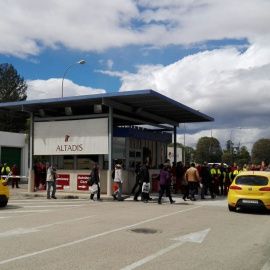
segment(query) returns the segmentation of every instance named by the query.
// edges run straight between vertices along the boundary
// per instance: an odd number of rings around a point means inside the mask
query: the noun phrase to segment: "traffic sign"
[[[58,178],[56,179],[57,181],[57,189],[60,190],[69,190],[70,188],[70,175],[68,174],[58,174]]]
[[[80,174],[78,175],[77,176],[77,190],[83,190],[88,191],[89,189],[89,185],[87,183],[88,177],[89,179],[89,173],[88,175],[84,174]]]

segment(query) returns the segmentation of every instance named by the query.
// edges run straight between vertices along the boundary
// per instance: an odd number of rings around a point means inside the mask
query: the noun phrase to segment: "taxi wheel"
[[[236,207],[233,207],[229,205],[228,206],[229,211],[235,212],[236,211]]]
[[[5,207],[6,206],[8,202],[7,201],[3,201],[1,202],[0,203],[0,207]]]

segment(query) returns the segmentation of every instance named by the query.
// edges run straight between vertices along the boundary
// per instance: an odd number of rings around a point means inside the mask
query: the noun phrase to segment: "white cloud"
[[[224,112],[242,114],[252,116],[255,114],[259,115],[266,112],[270,112],[270,108],[267,104],[270,97],[270,93],[268,90],[270,86],[269,74],[270,70],[270,51],[265,48],[254,48],[252,45],[245,53],[241,54],[236,50],[231,48],[204,52],[189,56],[172,64],[165,67],[161,66],[139,66],[136,74],[125,73],[121,74],[122,85],[119,91],[127,91],[135,89],[146,89],[150,88],[168,96],[203,112],[213,116],[224,117]],[[252,105],[257,107],[256,112],[250,110]]]
[[[258,139],[265,137],[269,134],[270,129],[267,124],[270,113],[270,108],[269,104],[270,96],[270,82],[269,78],[270,70],[270,49],[256,45],[252,45],[242,54],[237,50],[233,48],[225,48],[211,51],[207,51],[189,56],[177,62],[167,66],[157,65],[142,65],[137,67],[137,72],[133,74],[125,72],[103,72],[113,76],[120,76],[122,83],[120,91],[125,91],[147,89],[152,89],[166,96],[208,115],[212,116],[215,120],[212,129],[213,136],[219,138],[225,148],[225,142],[230,139],[230,132],[239,126],[243,128],[241,132],[234,132],[234,137],[251,150],[252,144]],[[189,127],[189,132],[193,137],[186,141],[195,146],[198,139],[202,136],[211,136],[210,133],[211,128],[209,123],[203,124],[187,124]],[[242,136],[237,138],[238,133]]]
[[[266,0],[225,1],[207,0],[115,0],[97,1],[79,0],[75,1],[53,0],[42,1],[22,0],[19,1],[0,1],[0,54],[11,55],[37,62],[36,57],[49,48],[56,50],[63,46],[73,51],[88,52],[102,52],[111,48],[120,48],[128,45],[152,48],[168,47],[170,45],[180,45],[186,48],[196,47],[209,48],[205,41],[240,40],[247,40],[244,45],[240,42],[233,47],[221,47],[211,51],[206,51],[191,55],[168,65],[156,65],[150,64],[138,65],[136,73],[112,70],[117,64],[118,57],[99,61],[103,68],[107,65],[108,70],[96,70],[96,72],[119,77],[122,82],[120,91],[152,89],[215,118],[212,130],[213,136],[219,138],[224,146],[225,141],[229,139],[232,129],[242,125],[242,131],[233,131],[233,138],[249,147],[257,140],[268,135],[270,89],[270,29],[270,1]],[[28,99],[61,97],[61,79],[28,81]],[[79,86],[65,79],[64,96],[103,93],[106,90]],[[193,136],[186,136],[186,141],[194,146],[200,136],[209,136],[210,124],[188,124],[188,132]]]
[[[113,69],[112,68],[114,64],[113,60],[109,59],[107,62],[107,65],[109,69]]]
[[[62,95],[62,79],[57,79],[51,78],[53,79],[45,80],[36,80],[28,81],[26,82],[28,86],[27,92],[28,98],[27,96],[27,100],[32,100],[45,99],[61,97]],[[64,83],[63,92],[63,96],[65,97],[69,96],[88,95],[97,94],[107,92],[103,89],[94,89],[90,87],[86,87],[77,85],[75,84],[71,81],[67,79],[65,79]]]
[[[270,2],[266,0],[246,0],[241,2],[233,0],[217,1],[202,0],[198,1],[141,1],[123,0],[102,1],[94,0],[90,1],[84,0],[71,1],[59,0],[36,1],[28,0],[18,1],[0,1],[0,53],[11,54],[19,57],[36,56],[49,47],[55,49],[61,44],[71,49],[85,51],[103,51],[112,47],[122,47],[128,45],[145,45],[166,46],[171,44],[180,45],[189,45],[193,43],[201,43],[207,40],[218,40],[226,38],[235,39],[247,38],[252,43],[258,42],[265,45],[269,45],[269,33],[270,18],[269,14]]]

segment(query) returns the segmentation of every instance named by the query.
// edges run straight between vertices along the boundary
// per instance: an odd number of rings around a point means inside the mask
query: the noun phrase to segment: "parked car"
[[[9,198],[9,192],[8,183],[5,179],[1,179],[0,182],[0,207],[5,207],[7,205]]]
[[[236,211],[237,208],[253,208],[270,209],[270,172],[260,171],[246,171],[242,172],[235,177],[229,189],[228,198],[228,207],[230,211]]]

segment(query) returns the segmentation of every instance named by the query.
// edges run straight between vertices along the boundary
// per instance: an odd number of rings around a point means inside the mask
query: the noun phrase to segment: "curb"
[[[88,200],[90,196],[90,194],[65,194],[57,193],[56,191],[56,197],[60,199],[86,199]],[[35,198],[39,197],[41,198],[45,198],[47,197],[46,193],[30,192],[21,192],[19,195],[23,197],[30,198]],[[113,197],[111,196],[104,195],[100,194],[102,195],[100,196],[102,200],[110,201],[114,201]],[[125,195],[121,196],[125,199],[129,198],[131,196]]]

